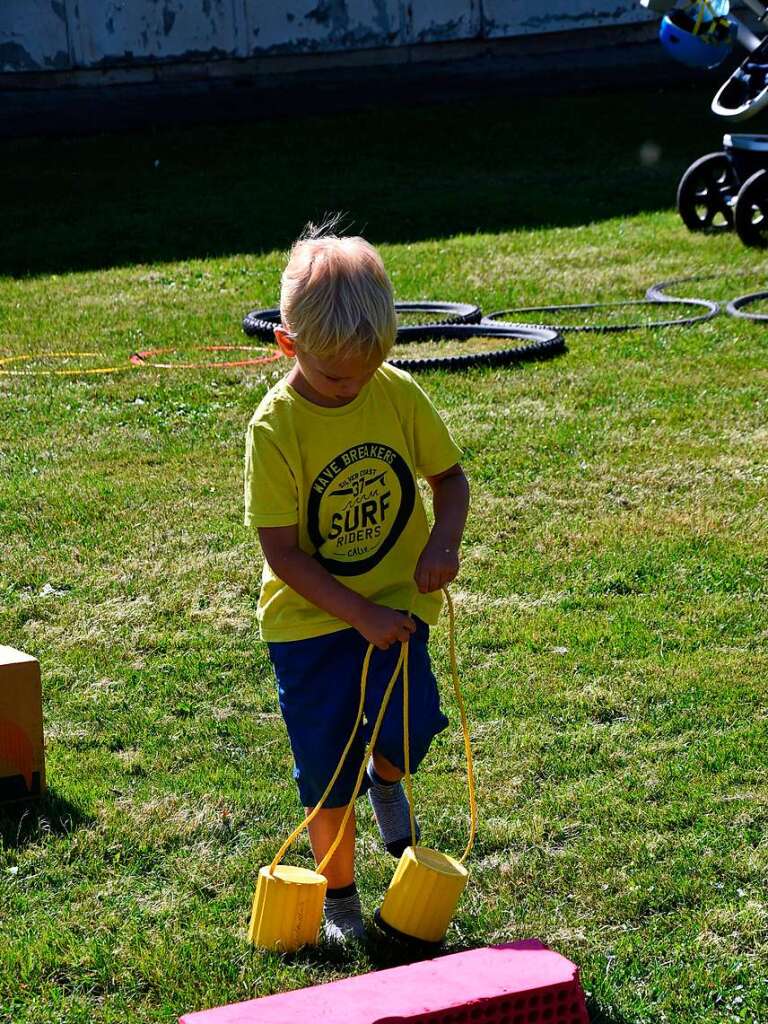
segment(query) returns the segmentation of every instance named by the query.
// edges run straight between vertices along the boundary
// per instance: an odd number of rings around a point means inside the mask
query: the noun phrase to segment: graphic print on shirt
[[[316,477],[309,491],[308,508],[308,528],[310,537],[316,548],[315,559],[332,574],[339,576],[355,576],[368,572],[378,564],[392,548],[402,533],[414,508],[415,498],[415,483],[412,472],[400,454],[386,444],[365,443],[347,449],[332,459]]]

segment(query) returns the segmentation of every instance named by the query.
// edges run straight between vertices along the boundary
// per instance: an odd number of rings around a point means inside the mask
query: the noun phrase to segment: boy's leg
[[[356,630],[346,630],[307,640],[269,644],[269,650],[277,678],[280,706],[288,731],[295,762],[294,776],[298,784],[300,798],[308,812],[325,791],[354,725],[359,698],[359,672],[365,652],[365,642]],[[355,819],[353,813],[340,843],[324,871],[328,881],[325,905],[325,933],[328,938],[341,941],[364,934],[359,900],[354,882]],[[323,859],[336,837],[352,792],[365,745],[362,729],[358,729],[340,775],[327,798],[331,806],[323,808],[309,825],[310,840],[317,864]]]
[[[367,768],[370,785],[368,795],[381,836],[387,851],[395,857],[400,857],[405,849],[411,845],[410,814],[409,804],[401,782],[404,773],[379,752],[375,750]],[[415,820],[416,842],[420,837],[420,827]]]
[[[411,844],[410,809],[402,783],[404,759],[403,742],[402,677],[396,685],[382,723],[374,756],[368,766],[369,797],[386,850],[397,858]],[[409,641],[409,731],[411,772],[416,771],[435,735],[446,727],[448,720],[440,710],[438,689],[431,667],[428,650],[429,628],[417,617],[417,631]],[[382,663],[369,689],[374,705],[365,709],[369,720],[375,719],[383,690],[392,670],[390,652],[398,653],[394,647],[376,659]],[[419,824],[415,822],[416,842],[420,839]]]
[[[389,761],[378,751],[374,751],[372,756],[373,768],[376,774],[384,783],[391,784],[397,783],[404,777],[404,773]]]
[[[354,882],[355,816],[353,811],[341,841],[334,854],[324,870],[324,874],[328,881],[328,887],[332,889],[347,887]],[[308,826],[311,844],[316,863],[320,864],[335,839],[347,807],[323,808]],[[307,815],[312,808],[306,808]]]
[[[364,929],[359,898],[354,880],[355,820],[353,810],[340,843],[324,871],[328,884],[324,905],[325,917],[324,934],[328,940],[343,942],[364,937]],[[308,827],[314,857],[318,865],[330,848],[339,830],[346,808],[340,807],[321,810]],[[306,808],[307,814],[312,809]]]

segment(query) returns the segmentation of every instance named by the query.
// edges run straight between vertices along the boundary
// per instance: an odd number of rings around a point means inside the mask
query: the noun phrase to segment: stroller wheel
[[[745,182],[738,194],[735,209],[735,226],[740,239],[746,245],[756,247],[766,247],[768,243],[768,170],[759,170]]]
[[[732,165],[723,151],[704,155],[690,166],[680,180],[677,195],[677,208],[682,220],[690,231],[717,233],[732,230],[734,222],[732,205],[738,188]]]

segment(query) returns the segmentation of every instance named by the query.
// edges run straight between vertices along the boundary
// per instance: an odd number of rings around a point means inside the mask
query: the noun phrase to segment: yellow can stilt
[[[340,773],[363,719],[368,671],[375,645],[369,644],[361,671],[360,702],[353,728],[334,773],[318,803],[285,841],[270,865],[260,869],[247,939],[254,945],[264,949],[288,951],[317,942],[322,919],[327,882],[323,872],[342,840],[364,777],[368,761],[374,752],[386,709],[401,669],[403,677],[403,723],[404,779],[410,807],[411,845],[403,853],[376,919],[384,929],[403,938],[437,944],[443,940],[469,876],[464,864],[474,843],[477,821],[473,766],[466,715],[460,691],[455,650],[455,626],[453,605],[448,591],[444,588],[449,614],[449,652],[454,689],[460,713],[467,766],[470,812],[469,840],[460,860],[417,844],[410,770],[409,733],[409,674],[408,641],[403,641],[398,659],[383,695],[375,723],[359,768],[353,792],[335,838],[315,871],[281,865],[280,861],[302,830],[310,825],[325,803]]]
[[[341,770],[362,721],[369,665],[374,648],[370,643],[363,663],[360,701],[356,721],[336,769],[323,795],[314,808],[285,841],[270,865],[260,869],[253,901],[248,941],[258,948],[288,952],[305,945],[317,943],[322,921],[327,880],[322,873],[342,840],[363,780],[368,760],[374,749],[388,701],[405,659],[407,646],[403,646],[382,700],[382,704],[367,748],[359,769],[352,797],[348,804],[336,837],[315,871],[279,864],[285,853],[302,830],[310,824],[324,804]]]
[[[454,914],[460,896],[467,883],[469,872],[459,861],[449,856],[425,847],[410,846],[403,853],[378,914],[378,921],[385,929],[403,937],[427,943],[438,943],[442,941]]]
[[[253,904],[248,936],[250,942],[263,949],[291,952],[306,944],[317,943],[322,917],[327,881],[324,876],[308,869],[278,864],[272,871],[270,867],[262,867],[259,872]]]
[[[463,865],[474,843],[477,819],[473,765],[465,710],[459,684],[455,650],[455,625],[453,604],[449,592],[444,588],[449,614],[449,652],[454,689],[460,713],[466,758],[470,809],[470,831],[468,843],[460,859],[417,845],[410,768],[408,724],[409,714],[408,703],[409,683],[408,660],[403,665],[404,774],[410,812],[411,845],[403,852],[382,905],[376,913],[376,922],[385,930],[403,939],[432,944],[441,944],[455,911],[459,898],[468,881],[469,872]]]

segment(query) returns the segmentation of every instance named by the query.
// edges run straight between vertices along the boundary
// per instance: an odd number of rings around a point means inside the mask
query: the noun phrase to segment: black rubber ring
[[[710,280],[711,276],[700,277],[694,276],[690,277],[678,278],[666,280],[650,286],[646,292],[646,299],[651,301],[684,303],[701,307],[707,308],[709,313],[680,322],[684,324],[703,322],[711,319],[721,311],[721,306],[718,301],[688,297],[668,295],[666,289],[673,285],[700,280]]]
[[[555,323],[551,325],[555,330],[576,333],[618,333],[641,329],[658,329],[673,326],[687,326],[709,320],[719,312],[719,305],[709,300],[686,298],[670,297],[660,294],[652,296],[650,288],[645,299],[626,300],[596,303],[586,303],[546,306],[520,307],[492,312],[484,319],[495,322],[503,322],[504,317],[511,314],[517,316],[532,313],[556,313],[564,311],[585,310],[634,306],[681,305],[703,307],[708,312],[695,316],[655,321],[624,324],[586,324],[576,325]]]
[[[480,323],[482,315],[480,307],[475,304],[442,302],[395,302],[396,313],[417,313],[421,314],[430,313],[436,314],[435,318],[429,321],[429,324],[455,324]]]
[[[481,310],[477,305],[465,303],[429,302],[395,302],[396,313],[436,314],[434,318],[428,324],[454,324],[477,323],[481,321]],[[269,341],[274,339],[274,327],[280,324],[280,311],[278,307],[250,311],[242,321],[243,331],[247,336]]]
[[[242,320],[242,328],[245,334],[250,337],[256,337],[262,340],[274,342],[274,328],[280,324],[281,317],[279,307],[250,311]]]
[[[546,326],[529,324],[499,323],[484,319],[479,323],[438,323],[402,326],[397,330],[397,343],[416,343],[447,339],[493,338],[522,340],[528,344],[510,348],[505,347],[486,352],[424,358],[394,357],[387,361],[396,367],[416,372],[438,369],[453,371],[460,371],[476,366],[500,367],[528,361],[542,360],[566,352],[565,342],[558,330]],[[252,311],[243,321],[243,329],[248,336],[274,341],[274,327],[281,321],[279,308]],[[456,304],[421,303],[413,304],[397,303],[396,308],[408,307],[412,312],[415,307],[460,306]],[[479,310],[466,304],[462,308],[467,311]]]
[[[558,330],[543,325],[500,323],[492,323],[484,319],[479,325],[424,325],[399,329],[397,341],[403,343],[450,339],[492,338],[521,340],[528,343],[517,347],[495,349],[490,351],[461,355],[419,358],[391,358],[387,361],[397,367],[415,372],[435,369],[458,371],[477,366],[500,367],[525,362],[547,359],[567,351],[564,339]]]
[[[761,322],[768,321],[768,314],[751,313],[742,311],[744,307],[762,300],[768,299],[768,291],[758,291],[760,292],[749,293],[735,298],[728,303],[726,307],[726,312],[732,316],[757,322]]]

